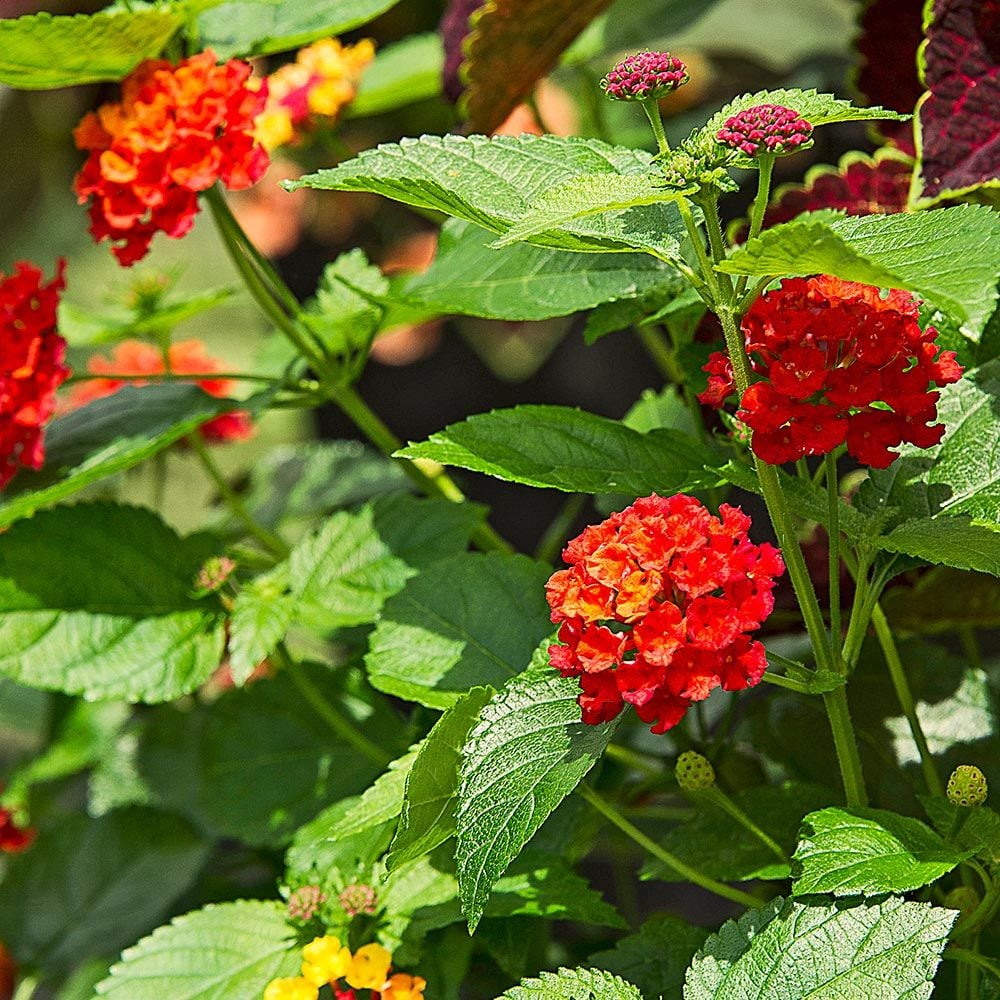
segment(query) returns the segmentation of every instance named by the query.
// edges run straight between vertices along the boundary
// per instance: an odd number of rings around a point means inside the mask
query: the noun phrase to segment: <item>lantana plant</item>
[[[758,90],[706,108],[710,61],[695,52],[621,47],[656,39],[660,4],[638,18],[633,0],[455,0],[438,35],[415,34],[380,49],[369,37],[341,38],[395,5],[183,1],[0,20],[0,82],[27,90],[101,83],[77,94],[83,115],[63,136],[79,211],[107,274],[128,274],[132,289],[112,317],[74,304],[77,256],[68,244],[46,261],[3,261],[0,296],[0,997],[228,1000],[620,1000],[839,997],[976,999],[1000,995],[1000,819],[989,790],[1000,778],[997,693],[1000,676],[1000,262],[995,113],[980,98],[996,89],[997,4],[928,0],[914,63],[927,90],[915,109],[869,107],[811,89]],[[610,400],[637,339],[648,389],[620,419],[546,401],[580,385],[505,385],[502,398],[534,401],[473,413],[406,444],[378,413],[398,401],[364,382],[379,359],[421,360],[399,374],[422,396],[445,317],[503,322],[464,330],[479,353],[449,372],[448,413],[477,362],[524,348],[538,369],[558,339],[563,371],[600,350],[598,399]],[[362,244],[418,231],[438,249],[423,273],[384,272],[353,244],[326,262],[312,298],[300,300],[294,262],[270,259],[249,235],[237,193],[252,188],[283,200],[315,237],[368,212]],[[198,280],[212,271],[189,235],[202,209],[244,297],[270,332],[260,362],[176,332],[182,321],[230,301],[227,288],[178,298],[169,277],[129,270],[178,239]],[[270,414],[292,409],[351,424],[358,439],[268,444]],[[815,163],[842,124],[889,123],[898,148]],[[162,497],[179,462],[213,490],[212,511],[192,524]],[[548,87],[560,91],[581,136],[549,132]],[[491,511],[479,502],[487,476],[522,488]],[[505,537],[520,508],[532,522],[530,552]],[[139,504],[132,471],[150,464],[157,487]],[[970,54],[975,79],[962,77],[955,52]]]

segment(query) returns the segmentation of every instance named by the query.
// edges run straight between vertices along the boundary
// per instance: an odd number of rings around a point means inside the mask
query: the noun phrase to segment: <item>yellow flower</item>
[[[342,947],[338,938],[327,935],[313,940],[302,949],[303,960],[302,975],[307,981],[317,987],[345,976],[352,967],[351,951],[346,947]]]
[[[318,988],[304,978],[296,977],[294,978],[283,978],[272,980],[266,987],[264,993],[264,1000],[318,1000]]]
[[[381,990],[387,979],[392,957],[386,949],[377,944],[368,944],[358,949],[354,956],[351,968],[345,975],[348,984],[352,987],[358,989]]]
[[[381,1000],[424,1000],[423,991],[427,983],[422,977],[406,974],[395,974],[383,986],[381,992]]]

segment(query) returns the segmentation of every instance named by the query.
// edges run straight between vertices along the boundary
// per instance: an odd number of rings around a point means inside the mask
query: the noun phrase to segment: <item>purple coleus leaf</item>
[[[911,196],[911,206],[922,207],[983,187],[1000,186],[1000,0],[934,0],[927,29],[927,42],[921,53],[921,70],[927,93],[918,107],[918,168]]]
[[[464,43],[471,30],[469,21],[473,13],[485,4],[485,0],[450,0],[439,26],[439,33],[442,39],[445,56],[443,70],[443,90],[447,98],[454,103],[458,101],[464,89],[460,74],[460,70],[465,60]]]
[[[923,0],[871,0],[864,6],[859,19],[859,34],[856,45],[859,60],[855,80],[857,88],[867,104],[878,105],[903,113],[911,114],[924,89],[917,70],[917,52],[924,38],[922,22]],[[886,121],[873,125],[873,130],[911,157],[915,152],[913,125],[910,121],[902,122]]]

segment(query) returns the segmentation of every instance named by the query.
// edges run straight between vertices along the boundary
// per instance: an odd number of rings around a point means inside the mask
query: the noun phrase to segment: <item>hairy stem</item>
[[[773,168],[776,158],[774,154],[765,154],[757,156],[759,171],[757,192],[752,207],[748,242],[758,236],[761,231],[769,197]],[[746,289],[749,279],[749,275],[742,275],[737,281],[735,293],[737,300],[741,300]]]
[[[576,790],[591,806],[650,855],[690,882],[706,890],[742,906],[759,909],[764,902],[749,894],[725,884],[693,868],[659,845],[628,820],[619,810],[585,783],[581,783]]]

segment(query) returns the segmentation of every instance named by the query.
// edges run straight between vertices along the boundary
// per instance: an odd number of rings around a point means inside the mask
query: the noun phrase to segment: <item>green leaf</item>
[[[49,972],[64,972],[87,957],[114,952],[154,926],[173,901],[192,884],[207,856],[207,847],[180,818],[145,808],[116,812],[94,820],[78,814],[62,817],[56,827],[42,833],[30,851],[13,859],[0,886],[0,934],[19,962],[39,966]]]
[[[942,565],[923,574],[911,586],[891,588],[882,598],[882,606],[891,625],[900,631],[925,634],[967,628],[1000,629],[1000,581],[995,576],[959,571]]]
[[[287,560],[287,575],[296,603],[296,619],[314,627],[331,628],[373,622],[388,597],[397,593],[418,570],[444,557],[466,551],[471,534],[484,515],[483,507],[473,504],[457,504],[444,500],[423,500],[404,495],[383,497],[355,513],[339,512],[328,519],[318,532],[299,541]]]
[[[957,912],[892,897],[878,903],[808,905],[778,898],[763,909],[750,911],[736,921],[728,921],[698,953],[688,973],[683,1000],[800,1000],[806,996],[820,1000],[862,996],[870,1000],[927,1000],[933,992],[933,978]]]
[[[834,896],[857,895],[876,895],[887,892],[899,894],[930,884],[957,866],[966,855],[955,850],[925,824],[917,820],[884,810],[827,808],[805,816],[794,858],[797,866],[792,893],[797,896],[831,892]]]
[[[158,54],[183,21],[183,13],[168,8],[135,2],[133,10],[110,9],[90,15],[57,16],[41,13],[0,20],[0,82],[21,89],[51,89],[105,80],[119,80],[142,61]]]
[[[347,114],[351,117],[370,116],[387,112],[438,96],[441,92],[444,57],[442,41],[438,33],[428,32],[410,36],[379,51],[374,62],[364,73],[354,100],[348,107]]]
[[[293,832],[330,802],[365,789],[381,769],[333,734],[326,721],[310,709],[287,672],[226,694],[210,705],[160,708],[153,713],[142,737],[139,771],[162,802],[190,816],[201,827],[214,835],[237,837],[252,845],[278,846],[287,842]],[[364,728],[365,734],[392,753],[401,732],[397,718],[384,707],[374,711],[347,697],[337,677],[324,668],[300,667],[334,709]]]
[[[224,639],[221,608],[215,598],[195,599],[192,595],[194,578],[207,553],[204,538],[181,539],[149,510],[93,502],[57,508],[16,525],[5,534],[0,553],[0,672],[25,684],[90,697],[152,702],[171,700],[196,688],[221,662]]]
[[[931,212],[847,217],[831,211],[807,213],[787,223],[769,228],[717,266],[726,273],[762,276],[832,274],[841,278],[884,287],[909,289],[962,322],[966,335],[977,341],[997,302],[996,276],[1000,270],[1000,218],[985,205],[960,205]]]
[[[325,37],[342,34],[367,23],[395,6],[398,0],[314,0],[304,3],[294,0],[241,0],[223,4],[205,12],[199,20],[202,47],[214,49],[221,60],[234,56],[261,55],[294,49]]]
[[[519,483],[569,492],[592,493],[620,492],[636,496],[657,492],[667,494],[719,485],[719,474],[709,467],[718,464],[716,455],[688,435],[662,428],[643,435],[614,420],[567,407],[543,405],[524,405],[475,415],[433,434],[426,442],[408,445],[396,453],[397,457],[426,458]]]
[[[406,784],[418,750],[416,746],[404,755],[391,762],[388,767],[360,797],[355,805],[330,827],[327,836],[330,841],[338,842],[345,838],[352,838],[397,819],[402,811]]]
[[[699,803],[699,808],[692,818],[675,827],[658,840],[662,846],[681,860],[710,876],[725,881],[780,880],[789,877],[789,865],[780,861],[762,841],[741,829],[737,836],[731,817],[712,803]],[[742,789],[733,795],[734,801],[758,826],[790,854],[796,844],[799,827],[803,816],[829,803],[834,795],[822,786],[787,781],[781,785]],[[650,860],[644,868],[641,877],[671,882],[684,880],[673,869],[656,860]]]
[[[678,293],[683,283],[675,270],[649,257],[624,257],[619,254],[580,254],[526,245],[512,246],[503,250],[491,249],[492,234],[466,222],[450,220],[442,227],[437,256],[428,271],[410,280],[403,293],[410,299],[435,311],[514,321],[540,320],[575,313],[607,302],[630,301],[641,295],[654,294],[666,299]]]
[[[53,420],[46,432],[46,464],[40,472],[20,473],[7,491],[9,498],[0,507],[0,528],[65,498],[100,480],[134,467],[178,441],[207,421],[224,412],[248,408],[247,401],[239,402],[212,397],[196,386],[182,383],[128,387]]]
[[[457,821],[456,858],[461,901],[471,932],[479,922],[495,883],[552,811],[573,791],[604,751],[614,728],[608,724],[589,726],[581,722],[577,700],[579,689],[575,680],[532,671],[517,677],[484,708],[463,749]]]
[[[354,352],[367,350],[382,318],[383,309],[377,302],[389,293],[389,283],[377,266],[370,263],[362,250],[356,248],[340,255],[324,269],[315,298],[303,315],[305,321],[330,352],[348,356]]]
[[[634,986],[609,972],[598,969],[574,969],[560,968],[557,973],[543,972],[535,979],[523,979],[521,984],[506,991],[496,1000],[642,1000],[642,996]]]
[[[987,806],[972,809],[956,806],[943,797],[921,796],[921,800],[933,824],[942,835],[955,841],[958,847],[982,858],[992,865],[1000,864],[1000,814]]]
[[[537,644],[553,630],[543,590],[551,569],[520,555],[490,554],[464,554],[439,561],[406,583],[405,588],[386,602],[371,639],[365,660],[371,683],[379,690],[435,708],[447,708],[473,686],[487,685],[498,686],[527,667]]]
[[[10,765],[38,753],[47,745],[50,735],[51,696],[47,693],[17,684],[7,678],[0,676],[0,768],[6,773]]]
[[[283,592],[283,585],[275,583],[275,576],[267,575],[250,581],[242,587],[235,600],[229,623],[229,638],[228,647],[230,672],[234,684],[242,686],[262,661],[273,652],[278,643],[282,640],[295,617],[296,601],[294,595]]]
[[[653,158],[643,151],[608,145],[595,139],[563,138],[550,135],[510,137],[451,136],[423,136],[361,152],[355,159],[284,185],[291,190],[303,186],[329,190],[370,191],[416,207],[442,212],[502,234],[522,217],[529,204],[552,186],[581,175],[647,175]],[[669,259],[676,255],[683,232],[677,213],[666,205],[654,205],[580,219],[564,230],[538,234],[530,242],[562,249],[591,252],[644,251]]]
[[[526,208],[525,216],[492,245],[498,248],[529,239],[542,233],[557,230],[576,220],[597,214],[673,202],[697,189],[694,185],[684,189],[665,186],[663,180],[654,174],[636,174],[628,175],[600,173],[572,177],[545,191]]]
[[[399,826],[386,859],[387,868],[391,871],[428,853],[455,833],[455,809],[458,799],[458,774],[461,761],[461,750],[473,725],[478,721],[481,710],[493,697],[491,688],[474,688],[441,716],[421,745],[407,779]]]
[[[708,933],[706,929],[693,926],[673,915],[661,915],[647,920],[638,931],[619,940],[612,949],[592,954],[589,958],[589,964],[617,975],[637,986],[645,997],[677,997],[683,985],[686,971],[694,955],[704,943]]]
[[[208,906],[173,920],[126,951],[98,988],[98,995],[116,1000],[198,1000],[259,1000],[269,980],[297,975],[301,961],[295,930],[285,921],[285,908],[278,902],[249,900]]]

